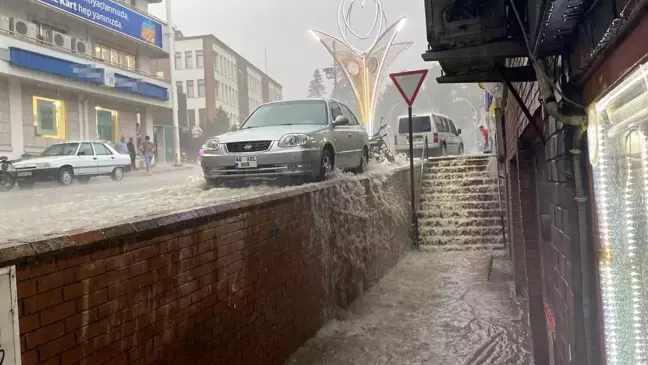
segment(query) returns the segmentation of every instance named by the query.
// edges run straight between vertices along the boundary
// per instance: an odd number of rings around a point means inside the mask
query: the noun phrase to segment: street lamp
[[[171,0],[166,0],[166,13],[169,41],[168,50],[169,48],[170,68],[170,82],[169,95],[172,101],[172,115],[174,135],[175,165],[177,166],[181,165],[180,139],[179,132],[178,105],[175,70],[176,69],[175,60],[175,31],[172,20]]]

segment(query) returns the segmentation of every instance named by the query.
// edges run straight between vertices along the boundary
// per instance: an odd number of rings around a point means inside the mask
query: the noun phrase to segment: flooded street
[[[505,255],[495,257],[489,279],[489,254],[484,252],[432,252],[423,248],[419,251],[411,252],[376,285],[367,292],[336,319],[331,321],[293,355],[285,365],[403,365],[407,364],[444,365],[448,364],[475,365],[489,364],[508,365],[529,365],[534,363],[528,347],[529,335],[523,325],[521,308],[512,299],[510,285],[512,273]]]

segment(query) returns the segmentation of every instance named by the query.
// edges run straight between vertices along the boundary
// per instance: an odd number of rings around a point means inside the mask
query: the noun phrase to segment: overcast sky
[[[213,34],[261,69],[265,69],[264,47],[267,48],[267,56],[268,74],[283,85],[284,98],[301,98],[306,96],[309,83],[314,69],[331,66],[332,59],[324,47],[313,39],[306,30],[311,27],[338,36],[337,23],[337,12],[341,0],[172,0],[173,24],[186,35]],[[420,56],[426,49],[424,13],[424,0],[381,0],[386,12],[389,25],[401,16],[406,16],[408,21],[396,41],[410,41],[414,43],[392,67],[392,71],[420,68],[430,68],[430,64],[423,62]],[[376,10],[374,0],[366,0],[365,9],[355,6],[352,18],[357,33],[367,33]],[[150,9],[152,13],[162,19],[166,19],[165,3],[151,5]]]

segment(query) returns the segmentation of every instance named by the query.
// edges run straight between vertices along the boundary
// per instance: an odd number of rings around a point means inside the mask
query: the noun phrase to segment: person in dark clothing
[[[132,169],[137,171],[136,164],[136,149],[134,144],[134,140],[133,138],[129,138],[129,143],[128,141],[127,147],[131,160]]]

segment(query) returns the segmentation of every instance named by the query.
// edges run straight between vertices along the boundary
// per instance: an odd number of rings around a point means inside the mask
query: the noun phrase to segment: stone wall
[[[321,327],[338,309],[346,306],[380,278],[399,260],[410,244],[409,171],[402,169],[391,175],[368,178],[350,178],[283,190],[277,193],[124,224],[114,227],[36,242],[13,244],[0,250],[1,265],[17,264],[22,364],[280,364]]]

